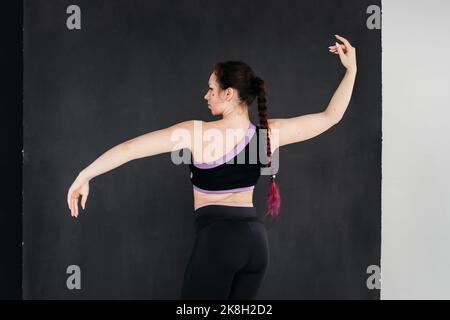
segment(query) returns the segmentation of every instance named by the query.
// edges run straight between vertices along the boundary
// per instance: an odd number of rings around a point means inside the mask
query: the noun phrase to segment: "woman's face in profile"
[[[208,82],[208,88],[207,92],[204,97],[208,104],[208,107],[213,115],[219,115],[223,113],[224,108],[224,104],[226,100],[221,98],[224,92],[225,91],[221,90],[217,82],[216,81],[216,76],[213,72],[210,76]]]

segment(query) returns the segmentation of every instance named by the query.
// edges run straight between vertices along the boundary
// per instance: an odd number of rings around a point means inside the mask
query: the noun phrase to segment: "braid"
[[[257,99],[259,119],[259,128],[266,129],[267,135],[267,156],[269,160],[268,165],[269,168],[272,167],[272,159],[270,137],[269,133],[270,129],[267,119],[266,90],[265,82],[259,77],[255,77],[253,81],[254,81],[255,91],[257,95]],[[273,217],[277,217],[281,203],[280,191],[275,181],[275,174],[272,174],[270,178],[269,184],[268,199],[268,213]]]
[[[271,158],[270,136],[269,133],[270,128],[269,128],[267,119],[266,90],[265,85],[263,80],[255,76],[255,81],[257,88],[257,100],[259,119],[259,127],[267,130],[267,155],[269,159]],[[271,167],[271,160],[270,160],[268,166]]]
[[[239,94],[239,100],[243,102],[248,106],[252,105],[253,101],[257,98],[259,121],[258,129],[266,129],[267,135],[266,151],[268,162],[267,167],[272,170],[272,174],[269,181],[269,188],[267,200],[268,213],[273,218],[278,216],[279,209],[281,202],[280,192],[275,180],[275,174],[273,174],[272,162],[272,154],[270,137],[269,133],[271,129],[268,124],[266,95],[267,91],[265,82],[261,78],[256,76],[252,69],[245,63],[241,61],[235,61],[217,62],[213,69],[220,87],[223,91],[230,87],[236,89]]]

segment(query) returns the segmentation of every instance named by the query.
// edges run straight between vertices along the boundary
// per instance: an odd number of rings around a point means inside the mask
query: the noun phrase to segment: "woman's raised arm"
[[[356,60],[356,50],[344,37],[335,36],[345,43],[340,45],[336,41],[336,46],[331,46],[329,51],[339,55],[341,62],[346,68],[346,72],[341,82],[332,97],[326,109],[322,112],[304,115],[296,117],[283,119],[269,119],[268,124],[271,131],[271,146],[272,152],[281,146],[310,139],[324,132],[339,122],[344,114],[350,101],[353,89],[357,71]]]

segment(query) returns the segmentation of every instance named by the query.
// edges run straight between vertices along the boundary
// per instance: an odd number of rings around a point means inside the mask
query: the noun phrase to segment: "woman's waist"
[[[199,208],[206,205],[221,205],[238,206],[253,207],[253,190],[247,191],[228,193],[215,194],[211,194],[203,193],[194,189],[194,205],[195,209]]]
[[[218,201],[241,202],[251,202],[253,198],[253,189],[249,190],[239,191],[227,192],[213,193],[203,192],[194,188],[193,187],[194,200],[201,201]]]

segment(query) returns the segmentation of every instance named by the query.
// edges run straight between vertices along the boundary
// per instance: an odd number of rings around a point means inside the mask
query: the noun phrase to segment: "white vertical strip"
[[[382,280],[381,299],[450,299],[450,18],[450,0],[384,0],[382,4],[382,24],[383,138],[382,167],[382,245],[381,266]]]

